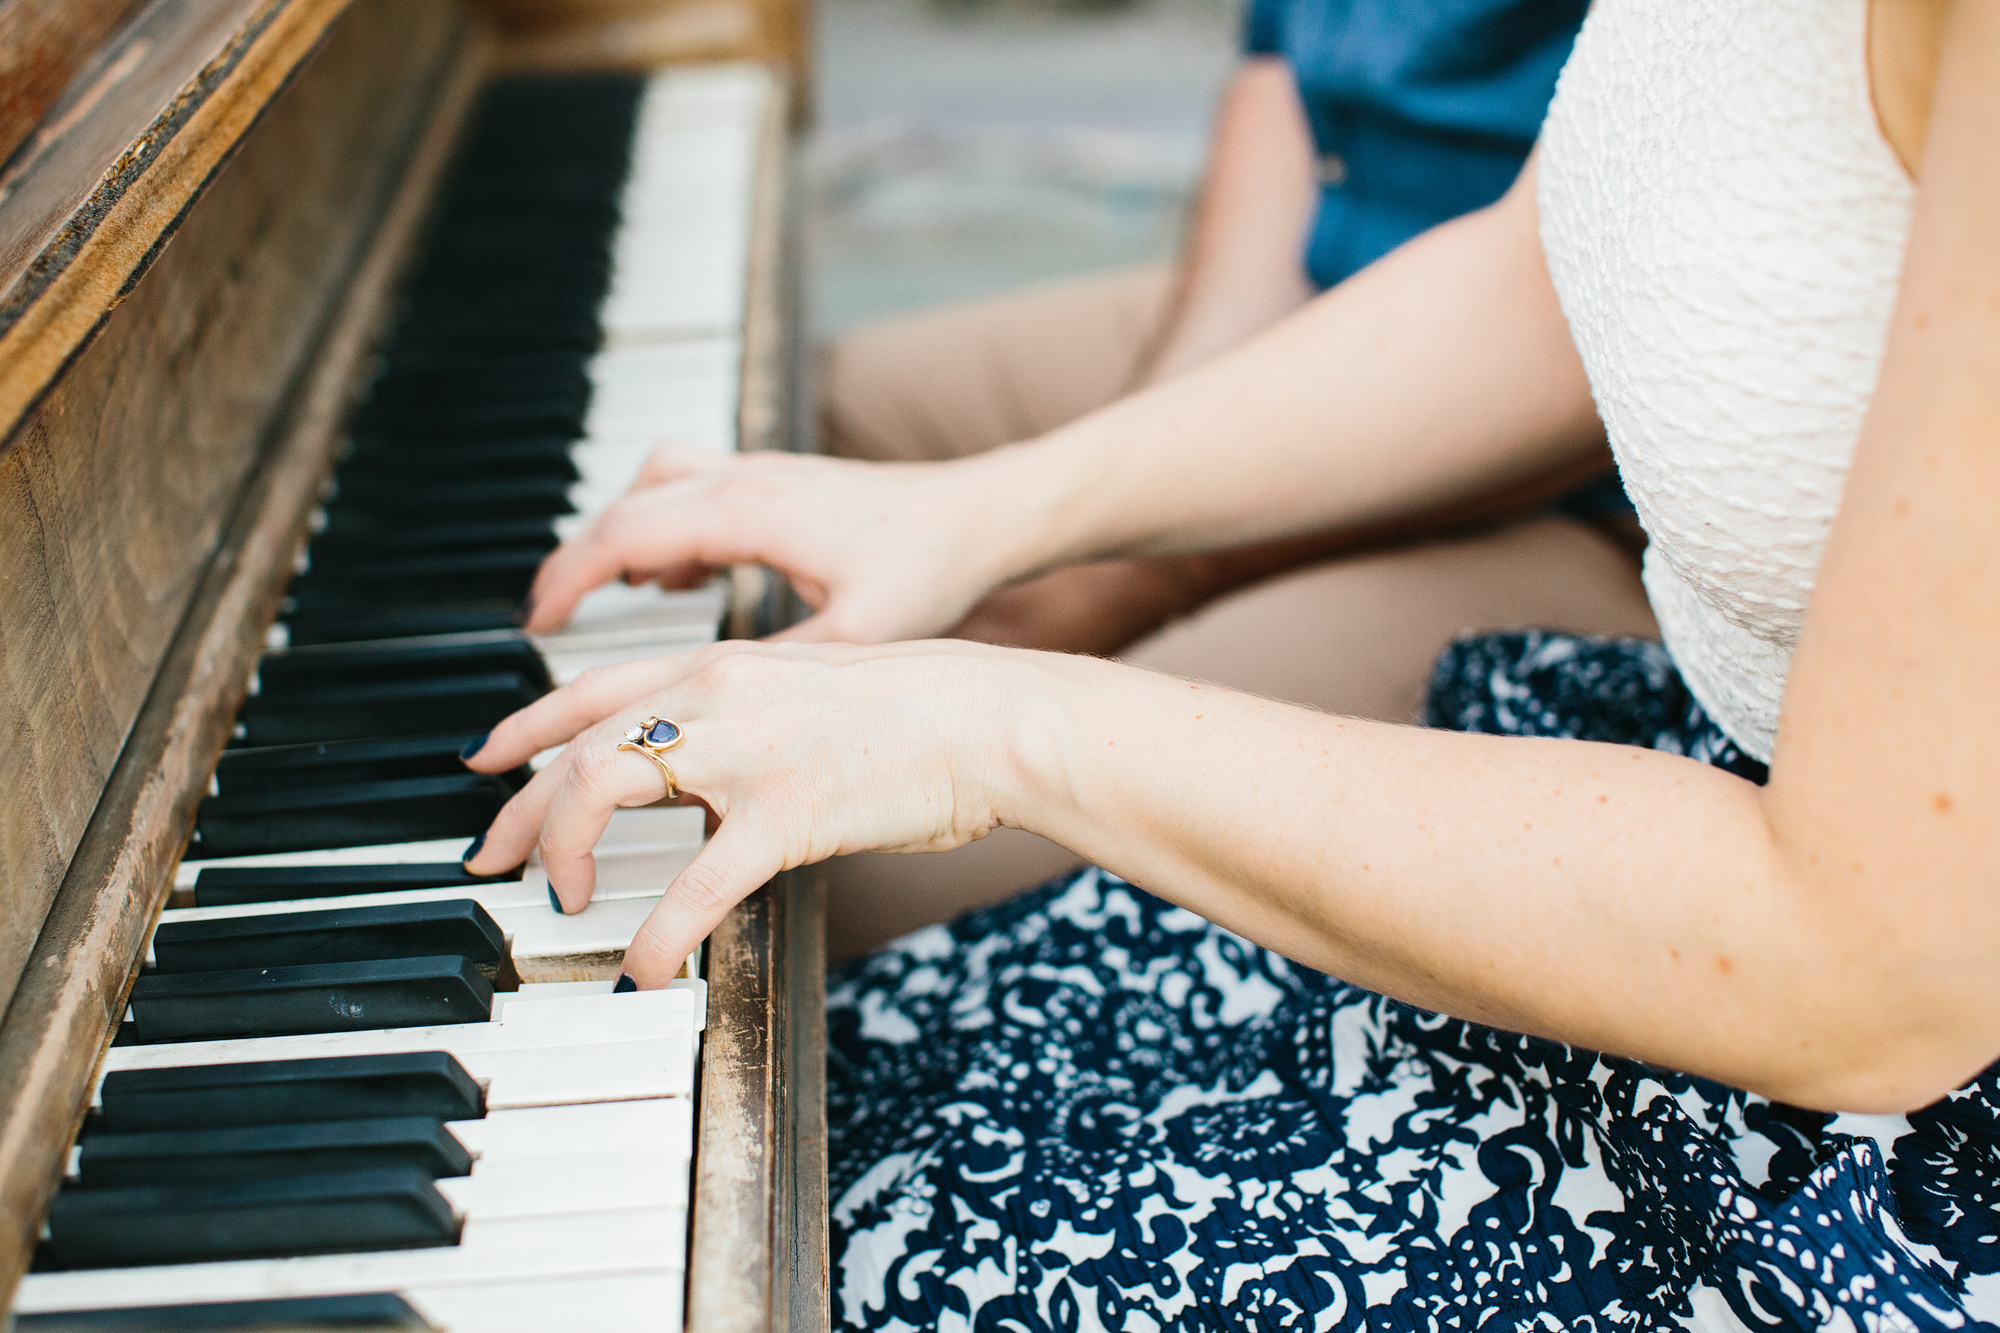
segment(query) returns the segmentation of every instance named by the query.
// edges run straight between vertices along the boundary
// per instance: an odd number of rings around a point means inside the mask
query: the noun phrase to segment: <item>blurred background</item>
[[[812,334],[821,339],[865,320],[1051,279],[1167,257],[1177,244],[1202,157],[1210,112],[1237,55],[1238,0],[819,0],[816,56],[817,120],[805,157],[809,299]]]

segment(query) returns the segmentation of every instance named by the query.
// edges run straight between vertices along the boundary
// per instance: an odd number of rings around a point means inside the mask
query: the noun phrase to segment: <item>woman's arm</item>
[[[715,567],[758,562],[784,571],[819,613],[791,637],[869,643],[936,633],[956,623],[981,596],[1005,581],[1081,559],[1203,551],[1328,530],[1359,536],[1494,510],[1600,465],[1602,442],[1586,383],[1539,254],[1531,167],[1501,203],[1430,232],[1231,353],[1033,442],[950,463],[883,466],[767,453],[728,458],[687,451],[671,481],[621,500],[546,562],[533,587],[531,629],[559,627],[584,593],[619,576],[684,583]]]
[[[1289,62],[1277,56],[1251,56],[1244,60],[1220,99],[1205,172],[1181,258],[1168,321],[1133,387],[1175,375],[1260,332],[1305,303],[1313,291],[1303,272],[1301,251],[1316,199],[1313,144]]]
[[[590,887],[589,848],[614,806],[658,798],[660,774],[611,743],[643,711],[666,711],[688,727],[674,760],[683,784],[722,817],[710,846],[675,881],[627,958],[638,978],[656,985],[731,904],[777,870],[848,850],[950,847],[1004,822],[1046,834],[1150,889],[1313,966],[1443,1011],[1696,1072],[1806,1105],[1875,1111],[1921,1104],[1957,1085],[2000,1052],[2000,703],[1990,668],[2000,631],[2000,373],[2000,176],[1985,139],[2000,117],[2000,9],[1959,0],[1948,31],[1902,296],[1882,373],[1793,671],[1768,789],[1673,755],[1593,743],[1482,738],[1334,718],[1097,661],[939,643],[860,648],[740,645],[597,673],[504,722],[475,763],[494,770],[574,734],[578,740],[502,813],[477,864],[494,871],[539,844],[565,901],[579,905]],[[1263,521],[1185,504],[1207,530]],[[1134,544],[1160,540],[1145,523],[1125,524]]]

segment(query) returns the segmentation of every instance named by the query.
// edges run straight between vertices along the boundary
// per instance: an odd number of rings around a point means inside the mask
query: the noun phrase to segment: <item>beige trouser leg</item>
[[[1282,575],[1223,597],[1133,646],[1123,657],[1142,667],[1200,678],[1329,711],[1396,722],[1413,720],[1435,657],[1457,633],[1524,626],[1645,636],[1655,631],[1632,558],[1596,529],[1568,518],[1542,517],[1347,557]],[[1129,384],[1167,293],[1167,273],[1150,269],[874,326],[845,340],[828,355],[822,387],[827,448],[853,457],[915,459],[960,456],[1045,431],[1111,400]],[[830,962],[852,957],[905,932],[1002,899],[1080,863],[1076,855],[1029,833],[1005,828],[957,852],[915,857],[873,853],[829,862],[828,945]]]
[[[1173,277],[1169,267],[1153,266],[1034,288],[998,298],[870,324],[840,339],[823,357],[819,385],[822,453],[874,460],[923,461],[966,456],[1049,431],[1114,400],[1129,389],[1163,317]]]

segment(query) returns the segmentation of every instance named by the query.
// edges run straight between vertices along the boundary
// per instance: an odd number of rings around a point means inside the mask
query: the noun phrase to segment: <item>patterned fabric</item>
[[[1907,1117],[1835,1117],[1797,1110],[1689,1077],[1419,1011],[1291,963],[1093,868],[997,907],[909,935],[837,973],[830,984],[828,1069],[836,1322],[843,1328],[1137,1333],[1168,1328],[1265,1330],[1964,1329],[2000,1317],[2000,1065],[1946,1101]],[[1434,722],[1499,734],[1581,736],[1651,745],[1762,776],[1693,705],[1657,645],[1526,633],[1465,640],[1440,660],[1429,705]]]

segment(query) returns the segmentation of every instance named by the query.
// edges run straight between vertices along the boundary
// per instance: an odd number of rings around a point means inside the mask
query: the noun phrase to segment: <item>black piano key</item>
[[[225,752],[215,772],[218,796],[228,797],[283,788],[324,787],[399,780],[408,778],[464,776],[467,772],[460,757],[465,745],[483,733],[470,732],[435,736],[321,742],[289,746],[237,748]],[[518,790],[532,774],[525,765],[502,776],[508,785]]]
[[[287,608],[283,620],[293,646],[339,645],[404,638],[481,633],[516,629],[524,617],[520,605],[506,600],[404,608],[372,608],[356,604],[333,603]]]
[[[351,488],[337,475],[342,487],[329,509],[330,514],[363,513],[384,521],[422,523],[437,520],[463,521],[474,518],[484,521],[548,518],[572,513],[568,481],[559,477],[477,477],[455,480],[428,477],[379,479],[361,476]]]
[[[248,746],[283,746],[322,741],[423,734],[480,732],[541,697],[547,691],[515,671],[463,676],[370,682],[346,685],[301,684],[265,689],[245,700],[239,715],[241,741]]]
[[[95,1189],[231,1182],[407,1166],[434,1178],[465,1176],[471,1169],[472,1155],[443,1123],[432,1117],[412,1116],[362,1120],[117,1134],[88,1132],[81,1140],[78,1161],[79,1188]]]
[[[158,975],[456,955],[486,968],[497,968],[505,953],[505,935],[484,907],[472,898],[451,900],[163,922],[156,928],[153,945]]]
[[[412,1052],[113,1071],[103,1077],[99,1121],[103,1131],[117,1134],[415,1116],[451,1121],[484,1117],[484,1091],[452,1054],[442,1051]]]
[[[342,465],[344,475],[368,472],[383,475],[427,477],[434,486],[438,479],[464,476],[476,472],[492,475],[553,477],[573,481],[580,475],[571,452],[574,440],[559,436],[474,441],[368,437],[357,434],[352,451]]]
[[[337,685],[483,675],[506,672],[520,676],[544,692],[554,686],[539,652],[523,634],[512,629],[468,641],[414,644],[392,641],[349,643],[266,655],[258,665],[260,687],[276,692],[294,685],[314,684]]]
[[[142,1044],[270,1035],[292,1035],[478,1022],[490,1019],[493,985],[471,960],[455,955],[209,972],[142,975],[133,986],[129,1001],[134,1018],[133,1041]]]
[[[281,787],[252,793],[207,797],[198,807],[195,835],[183,857],[193,860],[476,836],[488,826],[515,790],[508,782],[470,772],[459,775],[307,788]]]
[[[400,603],[428,603],[499,598],[518,601],[528,590],[547,553],[539,546],[468,551],[419,553],[319,564],[293,584],[292,595],[303,606],[318,598]]]
[[[459,1224],[429,1175],[411,1168],[388,1168],[219,1184],[60,1191],[49,1209],[49,1251],[58,1262],[72,1268],[115,1267],[438,1246],[457,1243]]]
[[[25,1333],[316,1333],[320,1330],[375,1330],[384,1333],[435,1333],[435,1327],[392,1291],[360,1294],[235,1302],[48,1312],[15,1315],[14,1328]]]
[[[460,863],[236,867],[209,867],[199,871],[194,888],[195,907],[216,907],[418,889],[455,887],[520,880],[521,869],[494,876],[476,876],[465,871]]]
[[[543,437],[552,435],[583,436],[585,403],[575,398],[555,397],[531,400],[431,401],[420,408],[413,405],[365,411],[357,420],[357,429],[394,436],[413,436],[428,440],[476,440]],[[360,476],[342,476],[341,494],[351,499],[360,488]],[[452,479],[462,486],[492,479],[479,473]]]
[[[447,522],[416,527],[399,523],[387,523],[353,513],[336,517],[312,540],[313,561],[334,561],[357,557],[386,557],[397,553],[468,550],[535,545],[552,551],[559,543],[550,520],[543,518],[516,519],[493,522]]]

